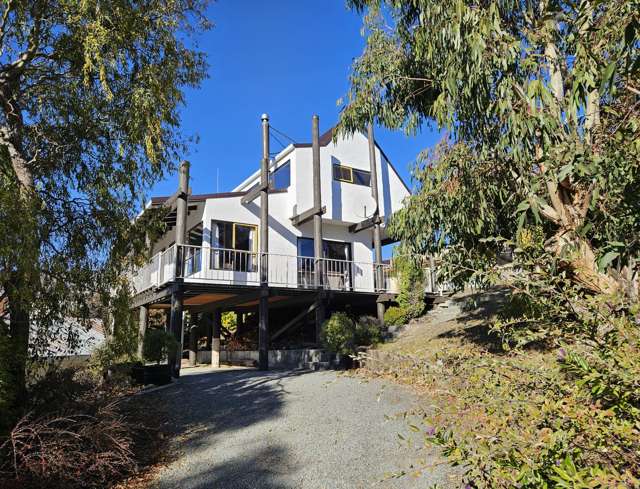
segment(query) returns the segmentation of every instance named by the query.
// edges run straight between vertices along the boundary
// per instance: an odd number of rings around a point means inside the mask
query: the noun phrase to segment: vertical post
[[[430,256],[429,259],[430,277],[431,293],[436,293],[436,275],[435,264],[435,260],[433,256]]]
[[[138,336],[137,355],[140,360],[144,359],[143,358],[143,349],[144,341],[148,324],[148,320],[149,308],[146,304],[140,307],[139,316],[139,329]],[[146,254],[151,256],[152,250],[149,234],[145,232],[145,240]]]
[[[220,368],[220,356],[221,342],[220,338],[221,332],[221,312],[218,308],[213,312],[212,331],[211,354],[211,366],[214,368]]]
[[[148,317],[149,307],[146,305],[144,305],[139,308],[139,325],[138,340],[137,355],[141,360],[143,356],[143,350],[144,340],[148,323]]]
[[[197,343],[198,337],[197,339],[198,326],[196,321],[194,321],[193,315],[191,315],[189,325],[189,367],[195,367],[197,363],[197,355],[198,347]]]
[[[177,351],[174,359],[169,363],[172,363],[172,373],[174,377],[179,377],[180,371],[182,354],[183,318],[183,290],[182,276],[183,246],[186,239],[187,204],[188,192],[189,170],[189,162],[183,161],[180,166],[179,173],[179,195],[177,201],[175,242],[176,246],[176,283],[172,292],[171,301],[170,330],[178,343]]]
[[[263,114],[261,119],[262,121],[262,143],[263,151],[261,163],[261,176],[260,183],[261,187],[260,198],[260,290],[259,313],[259,368],[262,370],[268,370],[268,297],[269,293],[268,286],[268,189],[269,143],[269,119],[267,114]]]
[[[375,258],[375,284],[378,289],[382,288],[384,280],[382,266],[381,235],[379,212],[379,199],[378,192],[377,169],[374,134],[373,129],[373,122],[368,123],[368,135],[369,153],[371,180],[371,191],[374,202],[374,212],[373,216],[374,220],[373,239]],[[377,302],[377,317],[380,325],[383,325],[385,308],[384,303]]]
[[[314,115],[312,119],[312,150],[313,194],[313,206],[317,213],[313,216],[314,234],[314,286],[319,291],[317,299],[318,303],[315,312],[315,339],[318,344],[320,341],[320,334],[322,323],[325,317],[324,294],[320,290],[323,285],[324,268],[323,263],[322,222],[322,217],[320,213],[321,205],[321,190],[320,157],[319,130],[319,119],[318,115]]]

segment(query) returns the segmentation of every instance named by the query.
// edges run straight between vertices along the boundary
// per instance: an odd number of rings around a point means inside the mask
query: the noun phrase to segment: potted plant
[[[166,359],[172,358],[175,356],[178,346],[177,342],[171,334],[159,329],[150,329],[145,335],[143,346],[143,357],[144,361],[149,363],[154,362],[151,366],[147,364],[133,367],[132,372],[135,381],[140,384],[148,384],[163,385],[171,382],[171,365],[168,363],[160,363]]]

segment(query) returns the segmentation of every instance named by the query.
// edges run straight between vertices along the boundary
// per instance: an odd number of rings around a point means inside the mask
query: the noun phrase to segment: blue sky
[[[258,167],[261,151],[260,114],[267,112],[273,126],[297,141],[310,141],[312,114],[320,115],[320,131],[324,132],[337,121],[339,114],[338,99],[346,95],[349,86],[348,77],[353,59],[363,51],[364,39],[361,35],[362,19],[358,14],[347,9],[344,0],[277,0],[268,2],[256,0],[219,0],[211,5],[208,14],[215,27],[199,38],[200,48],[208,54],[210,76],[198,90],[190,90],[187,94],[187,104],[183,111],[183,130],[200,138],[187,156],[191,163],[191,183],[194,194],[231,190]],[[439,138],[437,132],[427,129],[413,138],[376,127],[376,138],[408,184],[410,164],[421,150],[434,145]],[[175,191],[178,178],[174,175],[159,183],[152,189],[151,195],[169,195]],[[272,139],[271,151],[280,149],[280,145]]]

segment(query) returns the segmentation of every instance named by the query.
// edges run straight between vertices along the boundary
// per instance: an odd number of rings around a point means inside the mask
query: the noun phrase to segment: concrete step
[[[302,365],[302,367],[311,370],[315,371],[324,370],[328,370],[332,368],[332,362],[326,361],[314,361],[312,362],[307,362]]]

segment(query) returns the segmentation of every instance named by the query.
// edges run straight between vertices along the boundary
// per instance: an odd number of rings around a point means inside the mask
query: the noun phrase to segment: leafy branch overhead
[[[82,319],[97,314],[99,298],[110,301],[113,290],[127,285],[121,279],[130,259],[143,249],[146,231],[153,233],[158,222],[132,223],[145,191],[175,167],[190,140],[180,131],[180,112],[186,88],[198,86],[207,70],[204,54],[197,49],[197,32],[210,27],[204,16],[207,0],[89,1],[9,0],[0,5],[0,293],[7,297],[9,308],[2,322],[11,318],[6,332],[16,355],[8,362],[17,386],[22,385],[30,326],[35,332],[29,345],[32,353],[44,350],[66,316]]]
[[[520,2],[422,1],[412,2],[352,0],[352,6],[366,13],[367,48],[354,64],[351,89],[342,114],[341,129],[348,132],[356,130],[372,119],[390,128],[416,133],[423,124],[434,124],[448,133],[438,150],[419,161],[414,173],[418,190],[392,222],[392,231],[416,252],[436,252],[445,246],[464,249],[469,261],[476,263],[495,255],[496,247],[481,238],[502,237],[515,242],[517,229],[538,224],[545,229],[545,246],[578,281],[592,291],[613,292],[622,289],[640,249],[640,219],[637,211],[640,201],[640,60],[638,56],[640,10],[638,2],[628,0],[565,2],[548,0]]]

